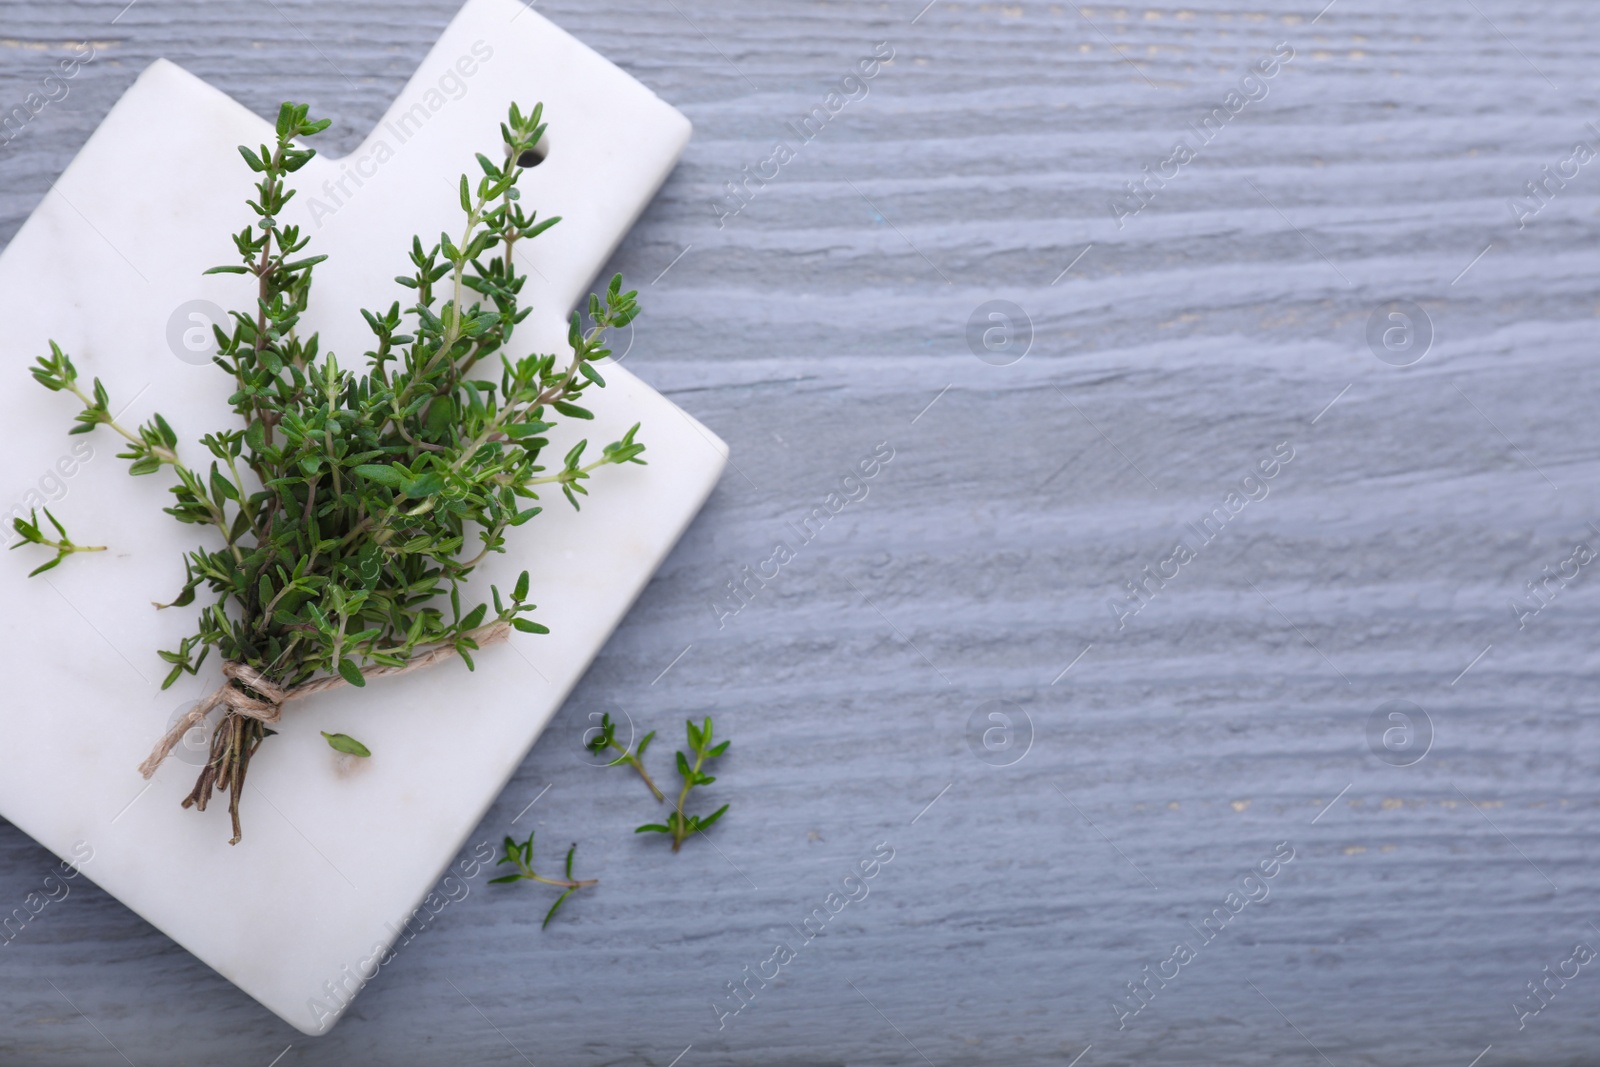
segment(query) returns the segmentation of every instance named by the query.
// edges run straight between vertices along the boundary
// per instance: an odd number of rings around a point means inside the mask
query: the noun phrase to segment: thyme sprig
[[[696,787],[712,784],[717,778],[704,773],[702,769],[707,761],[722,756],[728,749],[731,742],[725,741],[713,747],[713,721],[708,715],[698,728],[691,719],[686,722],[688,746],[693,755],[693,764],[682,750],[678,751],[676,757],[678,771],[683,782],[674,810],[670,813],[666,824],[647,824],[637,828],[635,833],[654,832],[672,835],[673,841],[673,852],[679,851],[683,842],[692,834],[709,828],[718,821],[730,806],[725,804],[709,816],[703,817],[686,814],[684,808],[691,791]]]
[[[615,766],[626,764],[633,767],[659,803],[666,798],[642,764],[642,759],[648,746],[655,736],[654,730],[641,739],[634,751],[615,739],[615,726],[608,713],[603,713],[602,724],[595,736],[586,741],[586,748],[595,755],[602,755],[608,748],[620,754],[605,766]]]
[[[505,549],[507,532],[540,514],[539,486],[558,486],[575,509],[593,471],[608,464],[644,463],[636,425],[586,464],[587,440],[571,448],[555,471],[543,464],[549,433],[561,419],[590,420],[585,393],[606,383],[592,364],[609,354],[604,337],[637,316],[636,292],[623,290],[620,275],[588,301],[589,330],[573,312],[565,354],[510,352],[514,330],[532,311],[518,300],[526,281],[512,250],[559,221],[525,209],[517,187],[522,165],[543,136],[542,105],[526,113],[514,104],[501,128],[501,159],[476,156],[481,176],[460,180],[461,228],[429,245],[411,240],[410,273],[396,278],[410,304],[361,312],[374,337],[363,372],[349,370],[304,327],[315,268],[325,257],[306,253],[311,239],[281,217],[295,194],[289,179],[316,154],[302,143],[330,124],[309,118],[307,106],[285,103],[278,112],[273,144],[239,149],[256,182],[252,221],[231,237],[238,260],[207,273],[242,275],[253,284],[226,326],[216,326],[216,366],[233,379],[232,426],[199,439],[209,462],[196,466],[180,454],[178,433],[160,413],[136,428],[119,424],[100,379],[85,387],[71,359],[53,342],[32,373],[43,386],[79,401],[73,434],[106,429],[123,437],[131,475],[169,471],[174,480],[168,515],[207,531],[203,545],[185,555],[186,580],[169,607],[188,607],[205,591],[195,630],[160,656],[171,666],[163,687],[198,671],[214,648],[223,660],[252,668],[282,691],[331,675],[362,686],[367,669],[398,668],[426,653],[450,649],[471,667],[481,639],[511,627],[529,634],[549,631],[529,618],[529,575],[524,571],[507,601],[491,586],[491,604],[463,605],[466,584],[481,560]],[[203,810],[214,789],[232,792],[233,843],[240,839],[239,800],[249,760],[271,730],[230,708],[214,730],[211,754],[184,806]],[[79,546],[18,525],[28,542],[57,550],[54,566]]]
[[[80,546],[71,541],[66,530],[50,511],[46,508],[43,513],[58,535],[54,539],[42,532],[36,511],[30,511],[30,519],[24,520],[19,517],[13,520],[13,527],[22,539],[10,547],[14,550],[28,544],[34,544],[53,549],[58,553],[55,557],[31,571],[28,576],[32,577],[54,568],[70,555],[81,552],[105,552],[105,546]]]
[[[565,889],[545,915],[541,928],[546,928],[562,904],[579,889],[597,885],[599,880],[574,880],[572,870],[576,844],[570,847],[565,860],[565,878],[551,878],[537,874],[532,866],[532,853],[534,833],[530,832],[528,839],[520,844],[507,834],[504,840],[505,855],[497,862],[497,866],[510,863],[516,867],[517,873],[491,879],[489,884],[504,884],[524,880],[532,881]]]

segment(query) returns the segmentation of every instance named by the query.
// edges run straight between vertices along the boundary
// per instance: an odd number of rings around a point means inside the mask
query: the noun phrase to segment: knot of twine
[[[224,682],[171,727],[139,768],[141,775],[149,780],[189,730],[201,724],[212,711],[223,705],[230,712],[268,724],[279,723],[283,704],[349,685],[342,675],[330,675],[285,688],[271,681],[258,670],[245,663],[230,661],[223,665]],[[372,665],[360,671],[365,679],[397,676],[428,668],[458,655],[457,643],[438,645],[400,666]],[[510,635],[510,622],[497,622],[464,635],[482,648],[504,640]]]

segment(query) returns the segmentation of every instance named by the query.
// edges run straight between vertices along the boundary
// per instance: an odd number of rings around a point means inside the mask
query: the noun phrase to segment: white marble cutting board
[[[183,347],[196,301],[236,307],[249,302],[248,280],[199,272],[235,258],[227,235],[246,225],[251,179],[234,146],[270,140],[270,124],[172,64],[158,61],[126,93],[0,258],[0,511],[46,499],[80,542],[112,546],[29,581],[23,575],[45,557],[31,547],[0,558],[0,646],[8,693],[0,707],[0,813],[63,858],[90,855],[84,873],[303,1033],[326,1032],[358,974],[429,891],[713,488],[727,459],[723,442],[620,366],[610,366],[586,435],[597,448],[639,420],[650,466],[598,470],[581,514],[558,496],[481,571],[481,592],[529,568],[546,636],[521,635],[479,655],[476,674],[457,664],[296,704],[250,768],[243,843],[230,848],[225,796],[203,814],[179,809],[196,769],[174,757],[147,788],[135,769],[176,711],[218,683],[217,662],[163,693],[157,649],[176,646],[195,610],[154,611],[181,586],[183,552],[197,535],[164,515],[166,476],[131,479],[109,432],[68,438],[73,402],[32,384],[25,368],[55,338],[86,376],[102,377],[129,425],[163,412],[186,443],[227,424],[230,379]],[[508,103],[546,103],[549,157],[522,179],[525,201],[565,221],[518,250],[531,276],[523,298],[537,309],[515,338],[518,350],[563,351],[566,316],[672,168],[690,136],[689,121],[626,74],[515,0],[469,0],[368,142],[342,161],[320,156],[296,176],[302,192],[289,213],[332,258],[318,269],[310,322],[348,366],[358,362],[369,337],[356,309],[384,307],[407,292],[394,284],[412,235],[460,230],[455,182],[476,151],[493,152]],[[352,766],[329,749],[318,731],[344,731],[368,743],[375,756]],[[552,439],[556,456],[577,434]],[[649,297],[637,328],[649,331]]]

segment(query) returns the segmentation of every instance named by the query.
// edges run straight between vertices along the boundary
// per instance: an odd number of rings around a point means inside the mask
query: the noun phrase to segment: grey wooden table
[[[629,364],[732,443],[735,467],[472,840],[497,840],[523,808],[547,839],[579,841],[582,869],[603,883],[542,934],[540,895],[474,883],[411,940],[328,1038],[304,1039],[103,893],[83,884],[0,951],[0,1064],[896,1063],[1554,1065],[1600,1063],[1597,873],[1596,592],[1595,269],[1599,28],[1580,1],[1439,0],[1101,6],[1033,2],[734,3],[729,0],[547,0],[540,9],[686,111],[698,128],[685,160],[615,259],[646,303]],[[264,114],[293,97],[334,118],[333,151],[358,143],[453,12],[453,0],[35,3],[0,2],[0,105],[19,104],[71,42],[94,40],[98,58],[0,150],[0,239],[8,239],[119,95],[152,58],[167,56]],[[612,705],[648,729],[710,712],[735,743],[714,793],[733,808],[713,837],[676,856],[629,832],[640,816],[637,784],[583,764],[577,742],[589,711]],[[0,913],[34,892],[53,861],[19,831],[0,825]],[[725,184],[763,170],[781,138],[795,153],[736,201]],[[837,110],[809,141],[791,128],[838,89]],[[894,58],[866,83],[842,82],[881,43]],[[797,549],[774,578],[750,580],[781,539]],[[894,456],[869,480],[846,480],[875,449]],[[875,878],[845,882],[877,850]]]

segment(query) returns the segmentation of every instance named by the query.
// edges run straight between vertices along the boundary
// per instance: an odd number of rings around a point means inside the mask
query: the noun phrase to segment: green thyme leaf
[[[342,733],[336,734],[322,732],[322,735],[333,749],[342,753],[364,758],[372,756],[370,750],[360,742]]]

